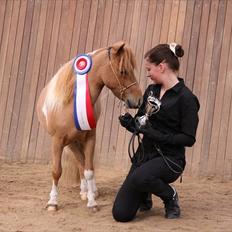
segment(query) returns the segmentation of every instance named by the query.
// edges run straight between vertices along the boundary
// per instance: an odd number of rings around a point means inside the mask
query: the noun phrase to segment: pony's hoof
[[[87,199],[87,193],[82,193],[80,194],[81,200],[86,201]]]
[[[93,206],[95,207],[91,207],[89,208],[91,212],[95,213],[99,211],[99,207],[97,206]]]
[[[47,205],[46,207],[47,211],[53,211],[53,212],[58,210],[58,206],[56,205]]]

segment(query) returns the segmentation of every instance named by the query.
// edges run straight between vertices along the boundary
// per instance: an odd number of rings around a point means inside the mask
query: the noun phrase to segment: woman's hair
[[[180,64],[178,58],[178,57],[182,57],[184,55],[184,51],[180,45],[173,43],[169,44],[160,44],[151,49],[147,52],[146,53],[144,57],[146,59],[151,63],[153,63],[157,65],[163,62],[167,63],[170,69],[171,69],[174,71],[178,71],[179,69]]]

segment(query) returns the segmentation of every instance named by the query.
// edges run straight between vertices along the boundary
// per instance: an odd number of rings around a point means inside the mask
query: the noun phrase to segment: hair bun
[[[178,57],[183,57],[184,53],[184,51],[181,45],[177,44],[175,47],[175,55]]]

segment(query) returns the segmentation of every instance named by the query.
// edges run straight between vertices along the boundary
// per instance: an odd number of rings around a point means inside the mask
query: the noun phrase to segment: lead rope
[[[139,166],[141,165],[144,159],[144,146],[143,146],[141,137],[135,130],[132,135],[128,145],[128,154],[131,161],[133,163]],[[155,147],[160,156],[162,157],[165,163],[171,171],[177,174],[181,174],[180,177],[180,183],[182,183],[183,177],[182,172],[183,174],[183,168],[175,162],[170,159],[167,157],[165,157],[162,151],[158,145],[155,145]],[[135,149],[135,137],[137,136],[139,147],[140,145],[141,150],[138,154],[137,160],[133,160],[133,158],[136,152]],[[178,171],[171,167],[172,166],[168,163],[171,163],[179,169],[181,171]],[[131,151],[132,149],[132,153],[131,155]]]
[[[143,163],[142,162],[144,159],[144,146],[143,146],[141,137],[135,130],[132,135],[128,145],[128,154],[130,158],[131,162],[135,164],[136,163],[139,167],[139,165]],[[137,136],[137,140],[139,145],[142,150],[143,151],[140,151],[138,155],[138,159],[135,161],[137,162],[133,161],[133,158],[136,152],[135,149],[135,139]],[[133,157],[131,154],[131,149],[132,151]]]

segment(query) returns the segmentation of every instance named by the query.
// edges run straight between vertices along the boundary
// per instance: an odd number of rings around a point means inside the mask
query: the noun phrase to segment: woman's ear
[[[166,67],[166,63],[162,63],[162,61],[159,65],[160,72],[163,73],[165,71]]]

